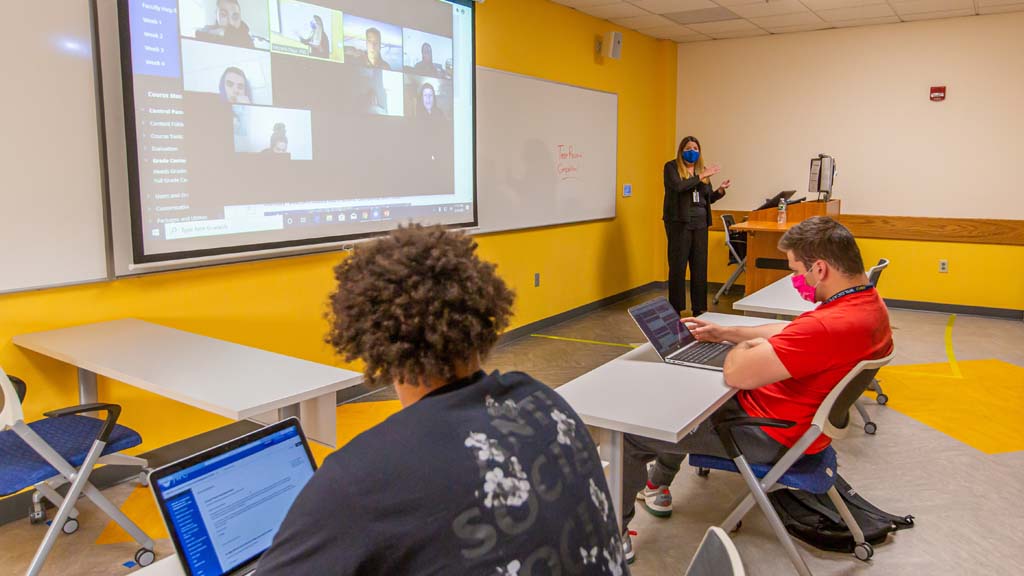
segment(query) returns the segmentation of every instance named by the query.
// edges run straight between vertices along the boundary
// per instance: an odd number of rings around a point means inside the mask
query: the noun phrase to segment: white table
[[[96,378],[98,374],[234,420],[256,419],[266,423],[293,416],[298,416],[308,437],[334,448],[337,444],[336,417],[336,391],[362,383],[362,374],[134,319],[123,319],[15,336],[12,341],[18,346],[78,367],[79,401],[84,404],[97,401]]]
[[[773,314],[783,316],[794,317],[816,308],[816,304],[803,300],[793,286],[790,275],[783,278],[735,302],[731,307],[735,310]]]
[[[728,400],[737,391],[724,383],[721,372],[664,363],[651,345],[647,343],[563,385],[556,389],[568,402],[586,424],[598,428],[601,458],[608,463],[608,481],[617,516],[621,527],[621,516],[623,456],[623,434],[628,433],[670,442],[678,442]],[[700,318],[717,324],[735,326],[754,326],[778,322],[776,320],[705,312]]]

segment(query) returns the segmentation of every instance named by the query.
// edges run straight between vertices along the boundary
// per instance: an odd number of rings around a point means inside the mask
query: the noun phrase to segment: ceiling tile
[[[731,32],[726,32],[711,34],[711,37],[717,40],[722,39],[732,39],[768,35],[768,32],[760,29],[753,29],[751,30]]]
[[[717,5],[725,7],[729,7],[742,5],[761,4],[766,4],[768,0],[714,0]]]
[[[648,13],[641,9],[625,2],[619,2],[615,4],[580,8],[581,11],[596,17],[605,19],[622,18],[647,15]]]
[[[823,10],[814,10],[824,20],[831,22],[871,19],[896,16],[894,12],[888,4],[873,5]]]
[[[581,8],[614,4],[620,3],[624,0],[552,0],[553,2],[575,8]]]
[[[900,14],[900,18],[904,21],[912,21],[938,19],[956,17],[971,16],[975,14],[974,7],[965,9],[933,12],[928,12],[909,14]]]
[[[871,5],[886,4],[886,0],[801,0],[810,10],[817,12],[825,10],[840,8],[847,8]]]
[[[701,35],[692,36],[678,39],[677,38],[676,42],[681,44],[711,40],[710,36]]]
[[[701,33],[709,35],[724,33],[740,32],[759,29],[756,25],[747,20],[741,19],[733,19],[735,20],[699,23],[689,25],[689,28]]]
[[[1024,11],[1024,4],[1014,4],[1010,5],[994,6],[978,7],[978,13],[982,15],[1003,13],[1020,11]]]
[[[837,28],[861,26],[879,25],[882,24],[899,23],[900,21],[899,17],[895,16],[889,16],[885,17],[871,18],[843,21],[835,21],[830,23]]]
[[[676,23],[662,16],[651,14],[646,15],[617,19],[612,19],[612,22],[630,29],[650,28],[654,27],[672,25]]]
[[[641,28],[637,29],[640,33],[657,38],[668,39],[674,39],[683,36],[700,34],[682,25],[675,24],[667,26],[660,26],[649,28]]]
[[[804,12],[808,12],[808,9],[798,0],[777,0],[770,2],[763,2],[752,4],[748,4],[733,6],[729,8],[730,11],[744,18],[758,18]]]
[[[894,0],[889,3],[899,15],[947,11],[973,9],[974,5],[973,0]]]
[[[790,33],[803,32],[828,29],[832,27],[831,24],[822,21],[818,21],[821,23],[815,24],[809,24],[792,26],[770,27],[765,27],[768,31],[774,34]]]
[[[665,14],[665,17],[679,23],[688,25],[698,23],[713,22],[740,18],[727,9],[719,7],[710,9],[695,10],[676,13]]]
[[[660,14],[693,10],[713,8],[718,6],[710,0],[627,0],[631,3],[651,13]],[[764,1],[762,0],[753,0],[756,1]]]
[[[800,25],[823,24],[822,19],[810,12],[805,12],[800,14],[786,14],[773,16],[769,16],[762,18],[752,18],[751,20],[760,27],[767,29],[775,27],[795,26]]]

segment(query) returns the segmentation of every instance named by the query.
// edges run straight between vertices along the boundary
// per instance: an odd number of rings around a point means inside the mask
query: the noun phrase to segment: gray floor
[[[846,555],[826,553],[799,546],[815,575],[1024,574],[1024,451],[989,456],[894,410],[869,403],[869,410],[880,429],[875,437],[856,431],[837,443],[841,473],[866,499],[892,513],[916,515],[916,525],[879,547],[870,565]],[[632,525],[637,559],[631,570],[637,576],[682,574],[706,527],[721,522],[744,489],[738,476],[717,472],[704,480],[685,467],[674,483],[675,511],[670,519],[657,519],[640,510]],[[623,353],[626,348],[528,337],[499,346],[487,361],[487,369],[522,370],[555,387]],[[82,527],[78,535],[60,538],[43,574],[118,574],[131,572],[120,564],[130,559],[136,547],[130,544],[91,545],[107,523],[87,501],[80,506]],[[1024,322],[957,316],[953,331],[953,346],[959,360],[995,358],[1024,367]],[[950,315],[896,310],[891,315],[898,352],[896,364],[946,362],[945,331]],[[654,296],[654,291],[544,330],[543,334],[616,343],[640,343],[644,338],[625,313],[625,307]],[[758,510],[750,512],[735,540],[750,575],[768,575],[794,573]],[[44,531],[24,521],[0,526],[0,573],[22,574]],[[132,488],[120,485],[105,492],[116,504],[124,500]],[[726,297],[717,309],[728,313],[735,298]],[[380,400],[392,396],[384,390],[364,400]],[[168,541],[158,543],[158,556],[169,551]]]

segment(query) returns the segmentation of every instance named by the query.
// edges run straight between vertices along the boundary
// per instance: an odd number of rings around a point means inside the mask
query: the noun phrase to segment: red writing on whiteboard
[[[558,144],[557,151],[558,161],[556,167],[559,177],[564,180],[577,177],[579,171],[583,160],[584,154],[578,151],[572,145]]]

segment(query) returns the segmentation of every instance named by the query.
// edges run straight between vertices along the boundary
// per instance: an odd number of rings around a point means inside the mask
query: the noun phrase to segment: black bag
[[[826,551],[853,552],[855,544],[851,533],[826,494],[817,495],[798,490],[779,490],[769,494],[769,499],[790,534],[810,545]],[[884,512],[867,501],[854,490],[842,477],[837,475],[835,485],[863,532],[866,540],[873,545],[884,542],[889,533],[914,526],[913,515],[897,516]]]

